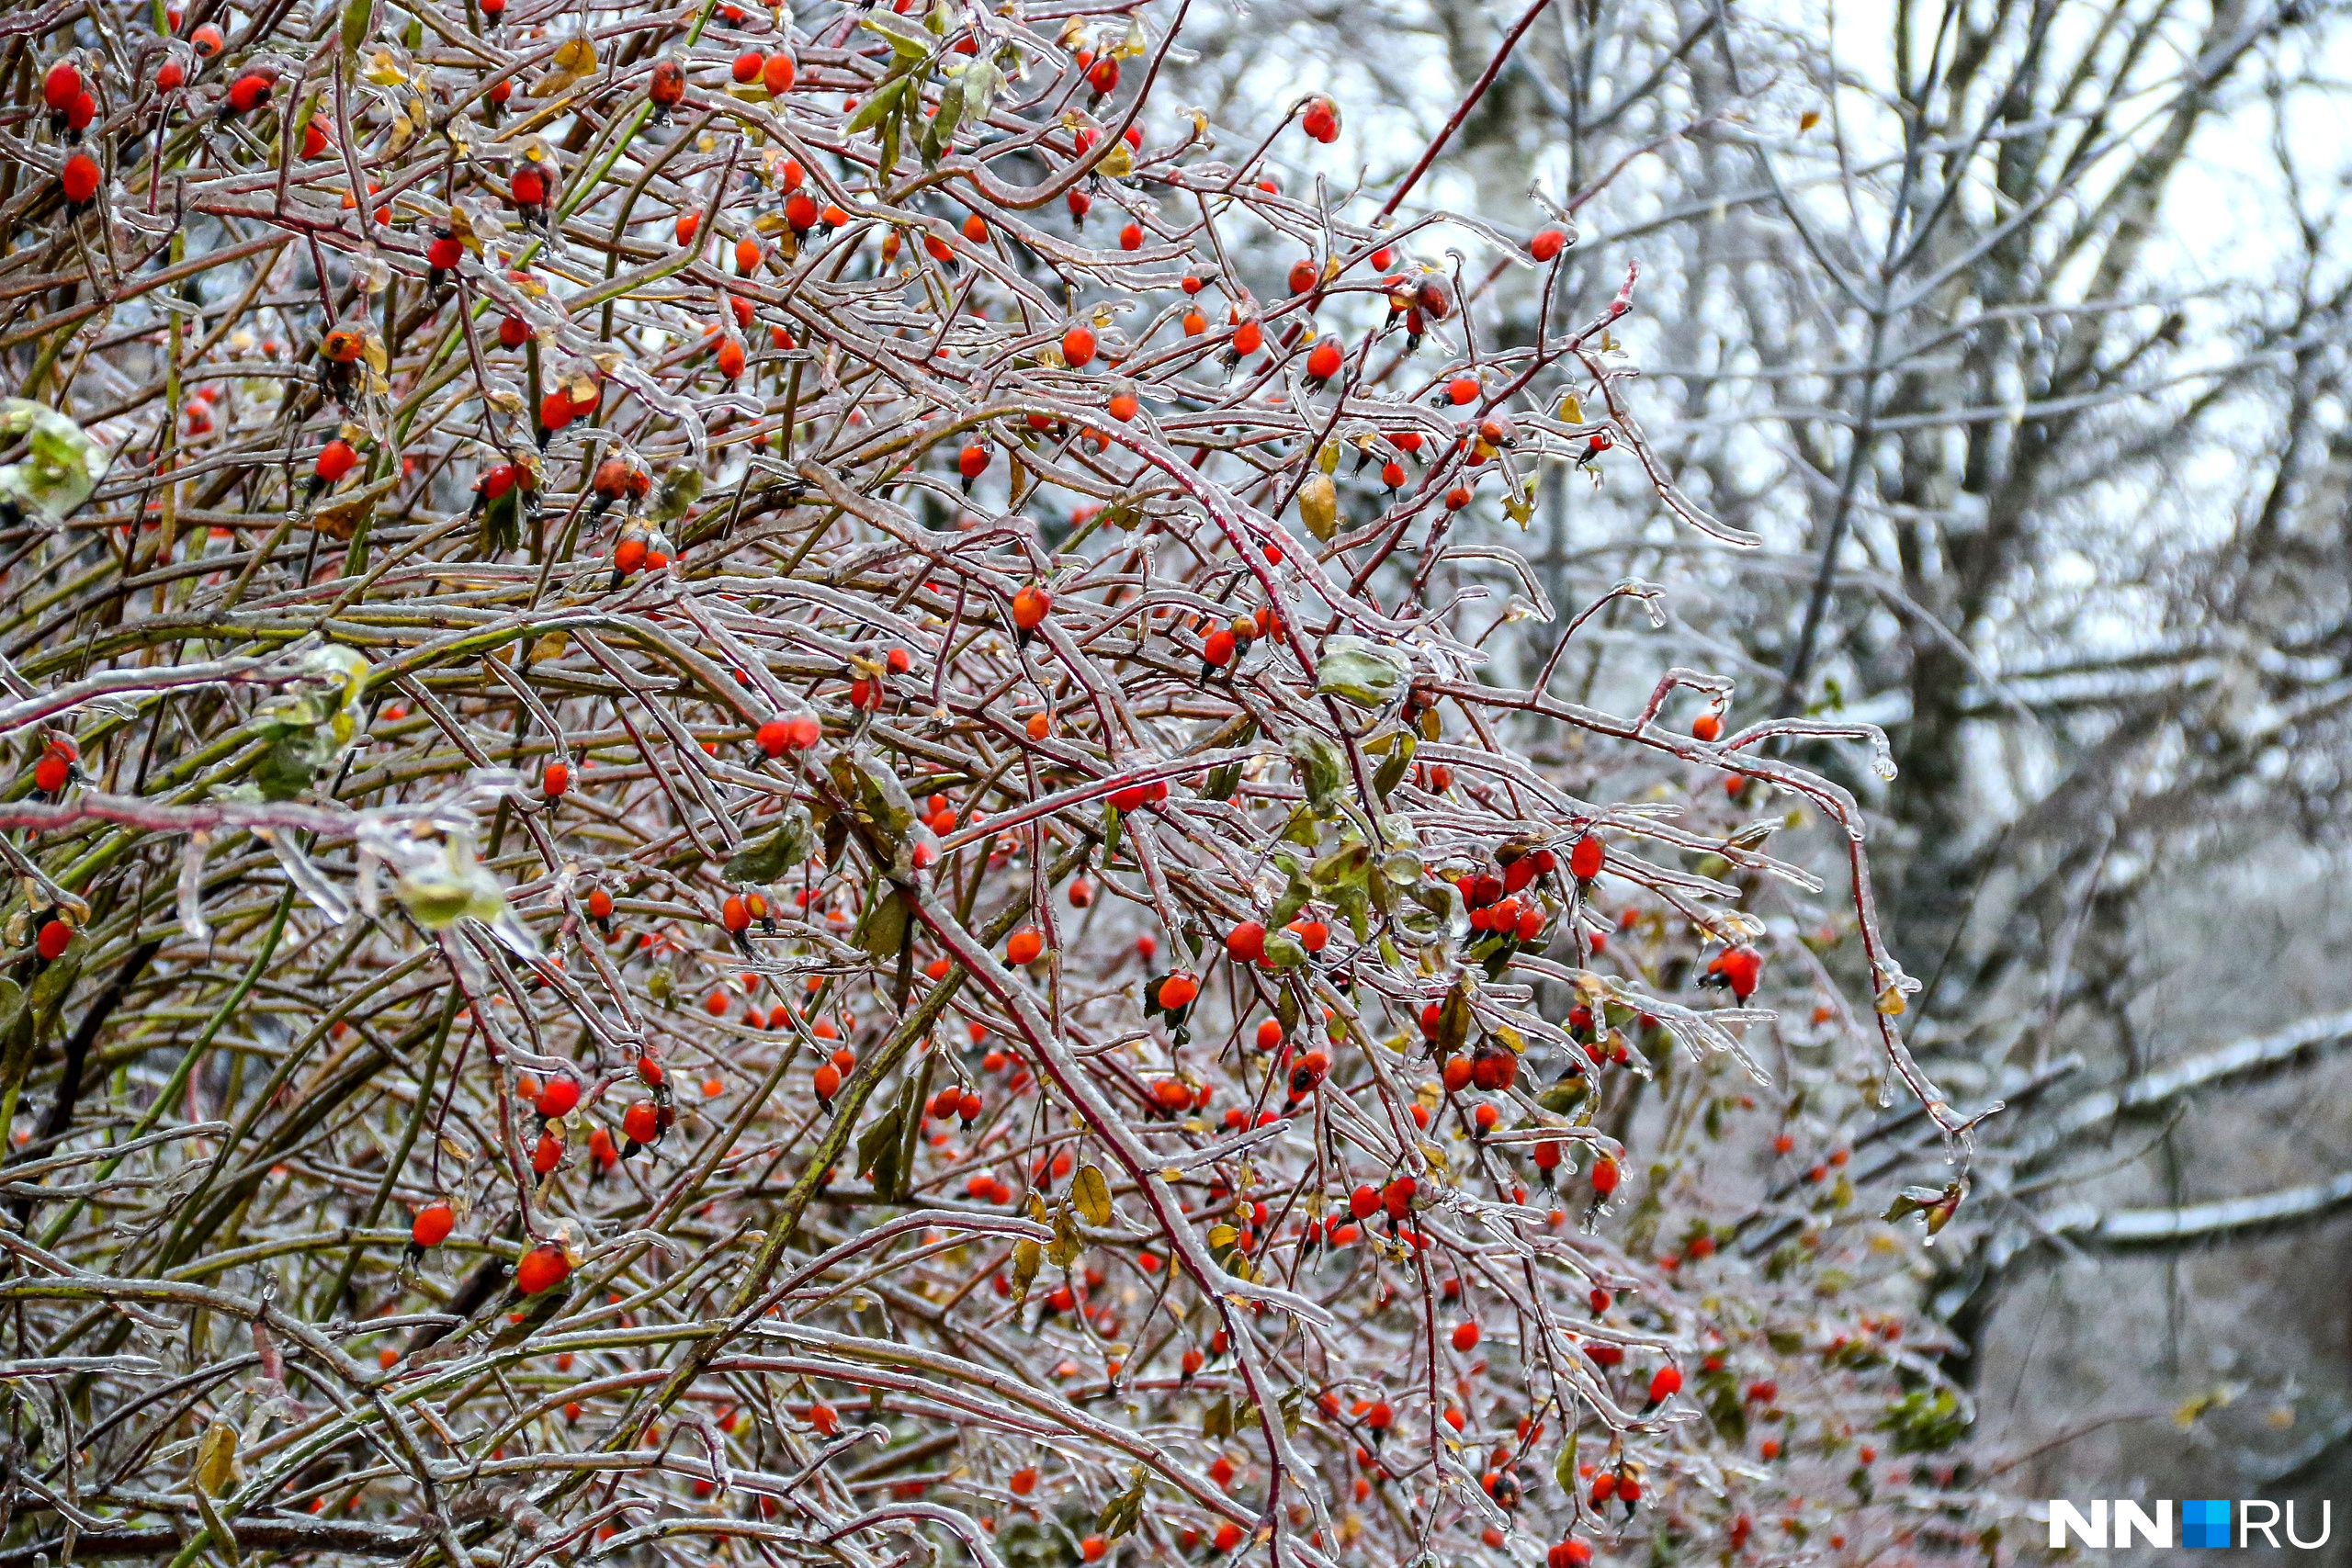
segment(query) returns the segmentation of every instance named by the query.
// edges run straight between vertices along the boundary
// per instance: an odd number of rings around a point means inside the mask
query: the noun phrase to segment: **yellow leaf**
[[[2227,1388],[2218,1388],[2210,1392],[2191,1396],[2176,1408],[2172,1418],[2176,1426],[2184,1430],[2190,1428],[2200,1417],[2215,1409],[2230,1404],[2233,1395]]]
[[[1112,1217],[1112,1201],[1105,1178],[1099,1167],[1090,1164],[1080,1168],[1072,1181],[1072,1200],[1090,1224],[1099,1228],[1109,1224]]]
[[[375,505],[398,484],[400,477],[396,472],[362,490],[320,507],[311,514],[311,525],[318,532],[336,540],[347,540],[354,536],[359,524],[371,514]]]
[[[1328,474],[1318,471],[1310,475],[1299,490],[1297,501],[1301,519],[1312,536],[1318,540],[1329,542],[1336,533],[1338,502],[1335,484]]]
[[[238,1438],[235,1427],[226,1420],[215,1419],[207,1428],[199,1441],[193,1477],[196,1486],[209,1495],[220,1495],[232,1483],[236,1474]]]
[[[535,97],[546,98],[560,95],[595,72],[598,63],[594,43],[585,34],[576,34],[557,49],[551,69],[532,85],[531,91]]]

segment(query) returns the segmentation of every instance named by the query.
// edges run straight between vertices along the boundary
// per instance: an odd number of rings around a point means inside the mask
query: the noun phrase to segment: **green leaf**
[[[1466,1045],[1473,1019],[1469,987],[1466,977],[1457,977],[1441,1007],[1434,1044],[1438,1061],[1442,1062]]]
[[[787,807],[776,828],[766,838],[731,857],[724,866],[724,875],[731,882],[768,885],[781,879],[787,870],[808,860],[816,843],[811,818],[806,807],[797,802]]]
[[[855,936],[858,946],[877,963],[894,962],[907,943],[911,925],[911,913],[906,899],[891,885],[880,884],[869,893],[868,902]]]
[[[665,525],[682,518],[701,496],[706,481],[701,467],[681,463],[666,470],[656,486],[648,509],[648,516],[656,523]]]
[[[1732,1444],[1744,1444],[1748,1430],[1745,1404],[1735,1385],[1725,1380],[1708,1390],[1705,1401],[1707,1414],[1720,1435]]]
[[[374,14],[374,0],[347,0],[342,21],[341,34],[342,45],[347,57],[356,57],[367,42],[373,30]]]
[[[897,107],[911,78],[901,77],[884,84],[860,107],[846,127],[847,133],[853,135],[872,129]]]
[[[12,446],[18,439],[28,437],[28,453],[22,460],[0,468],[0,502],[15,505],[19,511],[51,525],[61,525],[88,500],[111,466],[112,455],[70,418],[28,399],[0,400],[0,446]]]
[[[1113,1540],[1132,1532],[1139,1526],[1142,1507],[1146,1498],[1146,1484],[1139,1469],[1132,1476],[1130,1487],[1104,1506],[1097,1518],[1097,1532]]]
[[[1317,860],[1308,873],[1308,882],[1317,896],[1329,898],[1343,889],[1352,888],[1360,890],[1365,886],[1371,868],[1370,847],[1351,833],[1337,849]]]
[[[1301,784],[1312,809],[1318,818],[1329,818],[1338,810],[1338,797],[1346,773],[1344,759],[1338,747],[1319,732],[1301,728],[1294,731],[1284,748],[1299,772]]]
[[[1204,1412],[1202,1427],[1204,1438],[1225,1440],[1231,1437],[1234,1429],[1233,1408],[1230,1396],[1219,1398]]]
[[[1403,655],[1354,637],[1336,636],[1329,639],[1317,666],[1317,694],[1337,696],[1361,706],[1377,708],[1402,693],[1411,668]]]
[[[1574,1498],[1579,1493],[1577,1468],[1578,1434],[1571,1430],[1555,1461],[1555,1477],[1564,1493]]]
[[[1877,1423],[1878,1427],[1892,1434],[1896,1453],[1933,1452],[1951,1448],[1968,1434],[1973,1418],[1952,1390],[1919,1388],[1889,1406]]]
[[[1242,765],[1237,761],[1221,764],[1211,771],[1202,791],[1202,798],[1213,801],[1229,801],[1238,791],[1241,780]]]
[[[1562,1114],[1570,1112],[1589,1095],[1589,1086],[1582,1074],[1569,1074],[1542,1091],[1537,1101],[1544,1110]]]
[[[1370,903],[1367,887],[1357,885],[1345,885],[1334,890],[1329,897],[1339,912],[1347,921],[1359,944],[1370,939]]]
[[[1374,775],[1374,791],[1385,804],[1387,796],[1403,779],[1411,763],[1418,744],[1408,732],[1396,737],[1396,743]]]
[[[1272,858],[1276,866],[1285,874],[1289,881],[1283,894],[1268,914],[1265,923],[1271,932],[1287,925],[1314,896],[1314,888],[1295,857],[1286,852],[1277,852]]]
[[[1298,939],[1286,930],[1277,929],[1269,932],[1265,943],[1264,962],[1268,967],[1277,969],[1302,967],[1309,964],[1310,956]]]
[[[861,19],[861,25],[884,35],[890,42],[897,56],[902,60],[918,61],[929,57],[933,46],[933,39],[915,23],[910,22],[892,12],[875,10],[866,13]]]
[[[831,768],[832,780],[851,803],[860,824],[865,827],[894,864],[903,857],[917,814],[913,800],[889,766],[870,750],[863,748],[853,755],[836,756]]]
[[[966,101],[965,81],[958,79],[949,83],[943,91],[938,110],[932,121],[931,135],[942,147],[951,139],[962,117]]]
[[[1428,943],[1457,941],[1468,931],[1467,910],[1460,891],[1450,883],[1425,878],[1409,887],[1409,903],[1398,910],[1398,924],[1418,942]]]

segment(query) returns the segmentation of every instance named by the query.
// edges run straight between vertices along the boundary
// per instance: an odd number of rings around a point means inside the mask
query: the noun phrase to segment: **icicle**
[[[177,915],[185,933],[194,942],[209,942],[211,931],[203,913],[201,900],[203,873],[211,836],[207,832],[198,830],[190,833],[184,851],[177,886]]]
[[[335,925],[347,923],[354,912],[348,901],[333,886],[297,846],[281,837],[278,830],[256,828],[254,834],[270,846],[293,884]]]

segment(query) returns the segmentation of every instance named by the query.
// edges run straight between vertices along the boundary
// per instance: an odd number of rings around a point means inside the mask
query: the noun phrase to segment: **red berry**
[[[1570,871],[1579,882],[1590,882],[1599,876],[1605,863],[1605,843],[1597,834],[1586,833],[1577,841],[1570,854]]]
[[[536,1111],[544,1118],[552,1119],[566,1115],[579,1104],[582,1089],[578,1079],[566,1075],[551,1078],[543,1089],[535,1105]]]
[[[328,486],[338,482],[356,466],[358,460],[356,452],[347,441],[337,438],[328,442],[314,464],[314,476]]]
[[[437,1247],[452,1234],[455,1224],[455,1214],[450,1205],[445,1202],[435,1202],[418,1212],[412,1223],[412,1241],[420,1248],[429,1249]]]
[[[101,181],[101,172],[97,164],[88,153],[76,152],[67,159],[60,181],[68,202],[76,207],[85,205],[94,199]]]
[[[84,90],[80,72],[72,62],[62,60],[51,67],[44,79],[43,87],[44,102],[52,112],[62,113],[69,108]]]
[[[43,960],[53,961],[62,956],[71,944],[74,935],[73,928],[62,919],[52,918],[42,925],[37,935],[37,951]]]
[[[684,68],[673,60],[663,60],[656,64],[650,77],[648,92],[650,100],[660,109],[670,109],[682,100],[686,85]]]

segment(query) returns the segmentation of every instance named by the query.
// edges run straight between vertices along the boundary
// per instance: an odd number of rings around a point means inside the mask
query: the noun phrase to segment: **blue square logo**
[[[2232,1546],[2231,1532],[2232,1504],[2229,1500],[2185,1500],[2181,1504],[2182,1545],[2187,1548],[2224,1548]]]

